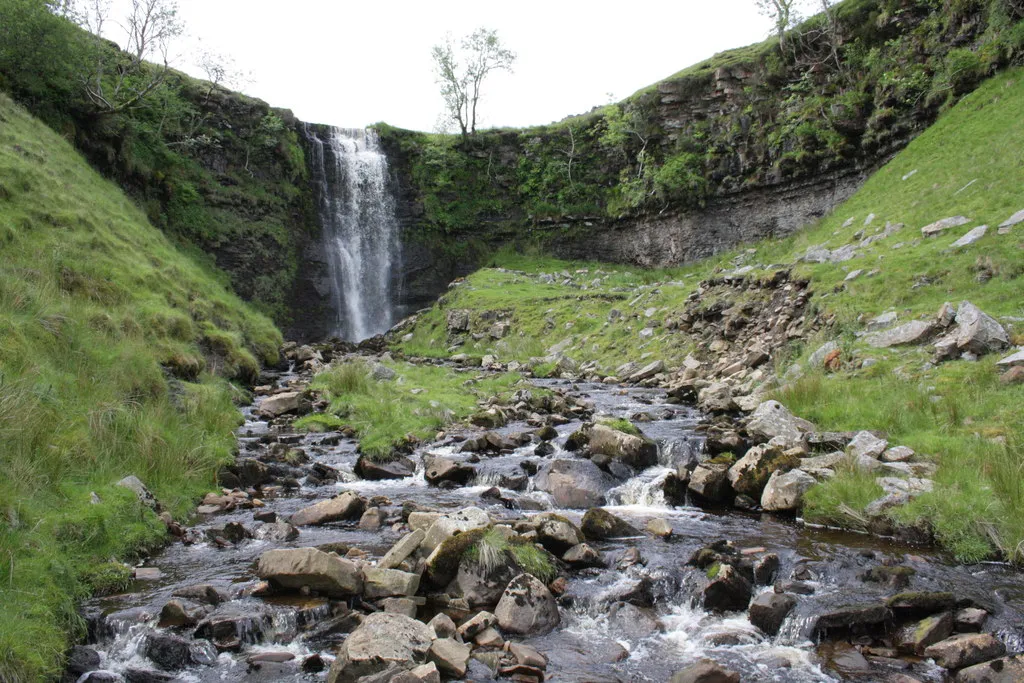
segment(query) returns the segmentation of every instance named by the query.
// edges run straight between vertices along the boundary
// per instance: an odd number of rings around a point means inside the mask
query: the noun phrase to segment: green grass
[[[478,411],[478,402],[491,397],[507,397],[521,384],[522,378],[519,374],[481,375],[460,372],[444,367],[395,362],[386,363],[397,373],[394,379],[378,381],[372,378],[370,366],[361,361],[351,361],[333,367],[317,375],[312,384],[313,388],[324,392],[330,402],[329,413],[309,415],[295,422],[297,428],[315,431],[350,426],[358,432],[360,451],[375,460],[382,461],[393,457],[395,448],[413,439],[421,440],[431,438],[441,429]]]
[[[517,536],[510,538],[495,528],[491,528],[483,534],[481,538],[465,550],[464,557],[479,564],[485,571],[490,572],[511,560],[521,569],[546,583],[555,578],[557,571],[547,553],[537,547],[530,541]]]
[[[599,423],[624,433],[635,436],[642,436],[641,432],[630,420],[623,418],[609,418],[599,420]]]
[[[597,360],[599,370],[610,375],[621,362],[662,359],[671,367],[695,349],[695,338],[655,326],[653,337],[642,341],[638,332],[650,323],[680,313],[700,280],[734,269],[737,261],[756,266],[752,276],[773,272],[768,264],[795,264],[794,275],[811,280],[812,311],[835,320],[824,334],[776,351],[776,369],[783,373],[792,362],[803,362],[825,340],[839,340],[847,367],[838,374],[809,373],[779,389],[775,396],[795,412],[827,430],[882,429],[892,444],[905,444],[937,464],[936,490],[891,513],[900,522],[930,521],[940,541],[962,561],[976,561],[997,551],[1017,561],[1024,560],[1024,433],[1019,414],[1024,388],[1000,383],[991,356],[976,363],[955,360],[931,369],[928,347],[871,349],[856,336],[866,318],[894,309],[902,321],[934,315],[942,303],[968,300],[1011,325],[1016,344],[1024,343],[1024,325],[1007,319],[1023,317],[1024,229],[1017,225],[1009,235],[996,235],[996,226],[1024,206],[1024,69],[1016,68],[988,80],[871,177],[861,189],[831,215],[789,238],[748,245],[697,263],[667,270],[557,261],[529,247],[503,250],[489,264],[506,268],[477,271],[419,320],[410,342],[398,346],[410,354],[445,357],[451,340],[444,326],[448,309],[470,308],[477,332],[487,328],[479,313],[506,310],[512,323],[512,337],[529,341],[468,340],[457,351],[477,356],[493,353],[502,361],[540,359],[552,345],[569,340],[565,353],[578,362]],[[816,521],[857,525],[856,516],[881,492],[870,477],[846,473],[810,492],[804,516]],[[834,249],[880,230],[888,222],[905,224],[901,231],[860,250],[862,256],[842,264],[797,263],[810,246],[821,245]],[[934,239],[921,239],[920,227],[954,214],[967,216],[972,222]],[[989,224],[989,233],[973,246],[953,251],[949,245],[973,226]],[[543,282],[543,274],[570,273],[587,290]],[[738,302],[736,295],[710,293],[699,302],[709,306],[717,295]],[[537,372],[551,372],[554,363],[535,360]],[[846,283],[846,275],[856,268],[865,273]],[[875,365],[860,370],[860,359],[875,359]],[[614,320],[608,315],[614,307],[624,315]],[[863,222],[871,212],[877,216],[867,228]]]
[[[110,560],[129,559],[164,540],[163,523],[114,482],[135,473],[173,514],[185,514],[195,497],[212,484],[217,465],[231,459],[239,414],[232,401],[239,393],[224,378],[252,378],[261,360],[275,360],[281,336],[267,319],[251,311],[214,276],[178,251],[114,185],[100,178],[66,142],[0,94],[0,370],[0,631],[0,679],[7,683],[55,678],[69,640],[83,632],[75,602],[95,590],[117,590],[126,577]]]

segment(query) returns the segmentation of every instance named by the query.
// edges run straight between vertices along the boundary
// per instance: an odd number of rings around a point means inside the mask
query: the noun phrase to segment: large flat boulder
[[[799,510],[802,506],[803,494],[818,482],[813,477],[798,468],[784,473],[780,470],[775,471],[769,479],[761,496],[761,506],[765,511],[788,512]]]
[[[433,632],[426,624],[404,615],[384,612],[377,612],[367,616],[361,625],[346,638],[339,649],[337,658],[330,669],[327,679],[328,683],[353,683],[361,677],[380,673],[389,669],[409,670],[425,662],[433,639]]]
[[[363,587],[362,573],[356,563],[333,554],[320,551],[314,548],[302,548],[300,549],[275,549],[263,553],[257,561],[257,574],[260,578],[268,581],[275,587],[297,590],[305,587],[331,597],[343,597],[360,594]]]
[[[589,460],[575,459],[558,459],[544,463],[534,478],[534,484],[537,489],[549,493],[552,497],[557,508],[583,509],[603,505],[606,501],[605,494],[618,483],[615,479]]]
[[[298,511],[290,519],[290,523],[295,526],[305,526],[326,524],[331,522],[358,519],[365,510],[365,501],[357,494],[349,490],[334,497]]]
[[[301,392],[284,392],[265,398],[259,405],[258,410],[261,416],[273,418],[286,414],[299,412],[302,401],[302,396]]]
[[[588,431],[590,453],[607,455],[621,461],[635,469],[642,470],[653,465],[657,464],[657,445],[650,439],[626,433],[607,425],[598,423],[591,426]]]

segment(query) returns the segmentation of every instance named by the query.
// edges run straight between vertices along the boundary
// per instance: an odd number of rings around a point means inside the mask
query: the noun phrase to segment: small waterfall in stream
[[[329,128],[326,135],[307,127],[306,133],[311,153],[311,167],[318,197],[325,255],[328,264],[332,302],[335,317],[331,332],[344,339],[355,342],[386,331],[393,325],[392,279],[400,260],[400,245],[394,198],[389,189],[387,159],[380,149],[377,133],[371,129],[353,129]]]

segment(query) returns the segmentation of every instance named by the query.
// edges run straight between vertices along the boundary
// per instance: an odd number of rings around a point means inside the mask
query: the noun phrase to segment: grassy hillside
[[[846,363],[841,373],[807,372],[803,378],[775,389],[776,397],[823,429],[881,429],[894,441],[932,456],[939,465],[936,490],[893,514],[903,521],[926,519],[932,523],[940,540],[964,560],[977,560],[997,550],[1018,560],[1024,535],[1024,437],[1019,413],[1024,387],[999,383],[992,356],[973,362],[959,360],[932,367],[928,347],[870,349],[857,335],[867,318],[892,309],[902,321],[934,315],[942,302],[969,300],[1007,325],[1017,344],[1023,343],[1024,223],[999,236],[995,227],[1024,206],[1024,70],[1014,69],[985,82],[872,177],[862,189],[830,217],[786,240],[755,244],[688,267],[664,271],[643,271],[619,266],[559,262],[526,250],[502,252],[492,264],[506,269],[483,269],[446,295],[439,306],[422,316],[401,348],[410,354],[436,356],[457,352],[478,356],[493,352],[502,362],[540,357],[558,343],[576,362],[596,361],[605,374],[628,360],[664,359],[671,368],[697,347],[698,339],[660,324],[680,311],[701,280],[747,264],[755,275],[793,263],[795,276],[811,279],[812,306],[829,324],[826,335],[774,351],[779,375],[831,338],[840,342]],[[804,514],[811,519],[858,526],[857,510],[878,495],[872,478],[850,473],[817,488]],[[500,340],[482,338],[450,351],[445,317],[449,309],[504,313],[512,324],[512,335]],[[810,264],[799,261],[811,246],[840,247],[881,232],[887,222],[905,225],[893,234],[858,250],[858,257],[843,263]],[[920,227],[955,214],[967,216],[971,222],[933,239],[922,239]],[[952,241],[981,223],[991,226],[985,237],[967,248],[951,249]],[[877,363],[861,370],[859,361],[868,358]],[[848,282],[845,277],[855,268],[863,273]]]
[[[216,278],[180,252],[116,186],[97,175],[70,145],[0,93],[0,474],[0,682],[39,680],[56,676],[69,637],[81,631],[74,602],[92,591],[123,587],[128,571],[111,560],[125,558],[164,539],[164,525],[115,482],[132,473],[144,481],[171,513],[185,513],[195,495],[211,484],[216,466],[231,457],[239,414],[231,400],[238,392],[226,380],[253,378],[261,361],[275,361],[281,336],[269,320],[248,308]]]

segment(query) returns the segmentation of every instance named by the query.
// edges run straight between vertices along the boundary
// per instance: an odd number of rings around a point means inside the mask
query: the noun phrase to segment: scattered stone
[[[672,525],[666,520],[662,518],[656,518],[648,521],[645,528],[648,533],[661,538],[669,538],[673,533]]]
[[[581,530],[568,520],[554,513],[543,513],[534,517],[532,521],[536,524],[535,530],[537,535],[536,539],[545,549],[554,554],[561,555],[584,541],[584,536]]]
[[[990,352],[1005,349],[1009,344],[1008,336],[1005,329],[993,318],[984,313],[969,301],[963,301],[958,308],[955,320],[957,328],[953,333],[936,343],[937,354],[940,350],[940,342],[946,341],[946,347],[952,340],[957,351],[973,353],[980,356]]]
[[[929,646],[924,650],[924,656],[933,659],[941,666],[947,669],[958,669],[981,663],[1002,656],[1006,655],[1006,648],[1004,644],[989,633],[970,633],[956,635]]]
[[[657,445],[651,440],[644,437],[628,434],[603,424],[597,423],[584,430],[591,453],[607,455],[618,460],[638,470],[644,469],[657,463]]]
[[[134,475],[130,475],[118,481],[116,485],[128,489],[133,492],[141,503],[152,509],[158,508],[158,503],[155,497],[138,477]]]
[[[262,554],[257,563],[257,575],[277,587],[297,590],[305,588],[317,591],[332,597],[342,597],[360,594],[363,586],[362,575],[358,566],[352,561],[312,548],[278,549],[268,551]]]
[[[561,559],[573,568],[604,567],[605,563],[600,553],[585,543],[581,543],[566,551]]]
[[[414,552],[420,546],[426,535],[424,529],[416,529],[401,538],[384,556],[378,564],[378,567],[385,569],[391,569],[398,566]]]
[[[270,418],[275,418],[287,414],[299,412],[302,405],[302,396],[301,392],[283,392],[266,398],[259,404],[258,409],[260,415]]]
[[[876,459],[880,457],[885,451],[888,446],[888,442],[867,431],[861,431],[851,440],[847,447],[847,452],[851,458],[855,459],[864,456]]]
[[[355,471],[358,476],[365,480],[377,481],[382,480],[403,479],[415,475],[415,465],[410,459],[403,457],[398,457],[386,462],[378,462],[365,456],[360,456],[356,462]]]
[[[730,385],[723,382],[715,382],[699,391],[698,396],[698,406],[706,412],[715,413],[724,413],[734,411],[736,406]]]
[[[461,332],[468,332],[470,328],[470,311],[465,309],[455,309],[447,312],[446,319],[446,329],[450,332],[458,333]]]
[[[504,631],[523,635],[540,635],[550,632],[559,624],[560,618],[557,606],[551,593],[541,581],[529,574],[520,574],[511,581],[505,590],[494,612],[499,625]]]
[[[425,478],[429,484],[438,485],[444,482],[453,482],[460,485],[465,485],[475,476],[476,472],[475,468],[445,457],[432,457],[425,462]]]
[[[1024,348],[1020,348],[1016,352],[997,361],[996,365],[1001,369],[1009,369],[1015,367],[1024,367]]]
[[[963,216],[956,216],[942,219],[921,228],[921,232],[924,237],[931,237],[939,234],[946,230],[966,224],[971,220]]]
[[[460,637],[465,641],[471,640],[484,631],[494,626],[497,622],[497,618],[493,613],[486,611],[481,611],[458,627],[457,632]]]
[[[905,462],[910,460],[914,457],[915,453],[911,448],[904,446],[897,446],[888,449],[882,453],[881,460],[892,463],[897,462]]]
[[[954,617],[955,627],[956,631],[961,633],[980,632],[984,624],[988,617],[988,611],[978,608],[964,608],[956,612]]]
[[[451,514],[439,516],[429,527],[421,544],[422,549],[427,553],[431,553],[446,540],[459,533],[488,527],[491,523],[488,514],[477,507],[468,507]]]
[[[769,400],[760,404],[748,420],[746,426],[746,431],[750,436],[767,441],[777,437],[781,437],[794,442],[800,439],[807,423],[797,418],[783,405],[777,401]]]
[[[914,591],[896,594],[886,601],[887,607],[900,619],[912,618],[952,610],[956,604],[956,598],[952,593],[941,591]]]
[[[363,593],[368,599],[409,596],[415,595],[419,587],[420,575],[393,569],[385,569],[377,567],[366,567],[363,571]]]
[[[865,338],[869,345],[876,348],[885,348],[904,345],[923,344],[935,331],[935,327],[932,323],[918,320],[914,320],[894,328],[874,333]]]
[[[982,225],[972,229],[954,242],[951,246],[951,248],[960,248],[971,245],[981,239],[986,233],[988,229],[988,225]]]
[[[883,603],[866,603],[840,607],[828,612],[819,615],[812,630],[813,637],[827,637],[828,631],[851,631],[856,632],[870,629],[876,625],[886,623],[892,616],[892,611]]]
[[[796,605],[797,601],[794,596],[783,593],[763,592],[754,598],[749,607],[749,619],[752,624],[760,629],[769,636],[777,635],[785,618]]]
[[[940,614],[928,617],[919,622],[910,624],[900,629],[894,638],[894,644],[899,651],[906,654],[923,655],[926,648],[950,636],[953,632],[954,622],[952,613],[945,612]]]
[[[461,678],[466,675],[471,650],[470,646],[458,642],[449,638],[439,638],[432,643],[427,654],[429,660],[436,664],[441,673],[457,678]]]
[[[1024,221],[1024,210],[1021,210],[1012,215],[1012,216],[998,226],[1000,228],[1008,228],[1020,223]]]
[[[718,564],[716,572],[712,570],[713,576],[711,581],[705,588],[703,592],[705,609],[715,612],[740,611],[745,610],[750,602],[752,591],[752,587],[749,581],[743,576],[730,564]]]

